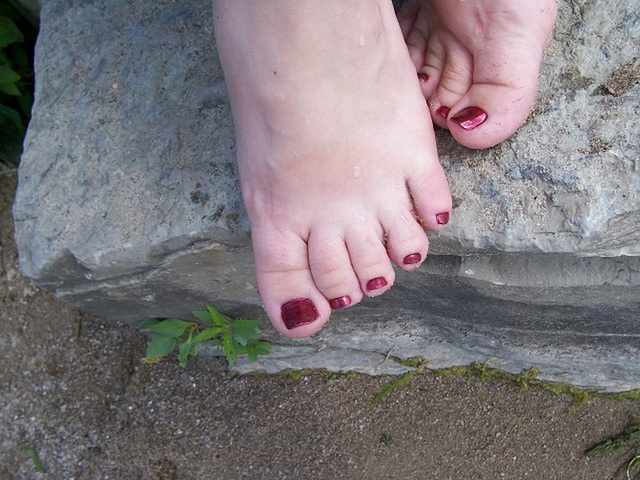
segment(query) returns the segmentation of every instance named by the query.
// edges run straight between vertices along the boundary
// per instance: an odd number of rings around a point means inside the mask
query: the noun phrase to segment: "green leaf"
[[[230,366],[233,366],[235,363],[237,355],[234,344],[232,335],[230,331],[226,331],[223,335],[221,339],[222,347],[224,353],[226,357],[227,361]]]
[[[222,327],[229,326],[231,322],[231,318],[221,313],[211,305],[207,305],[206,307],[211,319],[215,325]]]
[[[12,96],[20,96],[21,94],[15,83],[4,83],[0,82],[0,91]]]
[[[270,354],[272,349],[272,345],[269,342],[265,341],[260,341],[255,344],[252,345],[252,351],[259,355],[265,356]]]
[[[225,329],[220,327],[210,327],[203,330],[197,335],[193,338],[196,343],[201,343],[201,342],[213,339],[219,336],[223,333]]]
[[[0,65],[0,83],[14,83],[21,79],[20,75],[13,70],[13,69],[6,65]]]
[[[234,350],[237,356],[247,354],[249,351],[249,346],[244,346],[236,342],[234,342]]]
[[[139,328],[143,329],[147,329],[151,326],[157,325],[160,321],[162,321],[156,318],[145,318],[140,322],[139,327]]]
[[[194,317],[204,322],[209,323],[213,323],[211,316],[208,311],[205,311],[200,310],[196,311],[193,311],[192,313]]]
[[[0,103],[0,123],[5,125],[7,121],[16,126],[17,131],[20,135],[24,135],[24,127],[22,118],[19,113],[15,110]]]
[[[604,456],[617,451],[640,439],[640,424],[631,415],[628,424],[621,433],[602,442],[586,451],[584,455],[592,457]]]
[[[272,345],[265,341],[259,341],[246,347],[248,357],[251,362],[257,361],[257,357],[261,355],[268,355],[271,351]]]
[[[16,25],[12,20],[5,16],[0,16],[0,49],[12,43],[24,41],[24,37]]]
[[[233,337],[240,345],[247,345],[255,342],[259,340],[259,322],[255,320],[243,319],[240,319],[233,321],[232,326]]]
[[[195,356],[197,353],[197,344],[190,335],[185,342],[180,346],[178,359],[180,367],[186,367],[188,360],[189,356]]]
[[[31,459],[37,472],[44,474],[48,472],[47,471],[39,457],[36,450],[31,444],[25,444],[21,446],[24,449]]]
[[[372,401],[374,405],[380,404],[385,397],[390,393],[404,386],[410,382],[416,374],[417,370],[411,370],[402,375],[398,377],[393,381],[385,386],[379,393],[375,395]]]
[[[183,335],[186,330],[191,327],[195,327],[196,323],[184,321],[176,318],[164,319],[157,324],[146,327],[146,329],[164,336],[172,338],[178,338]]]
[[[161,357],[166,355],[170,353],[175,347],[177,340],[176,338],[172,338],[160,335],[155,335],[157,336],[153,336],[147,347],[146,354],[147,358]]]
[[[20,96],[20,92],[15,83],[21,79],[20,75],[13,71],[9,66],[5,65],[0,65],[0,91],[8,94],[14,96]]]

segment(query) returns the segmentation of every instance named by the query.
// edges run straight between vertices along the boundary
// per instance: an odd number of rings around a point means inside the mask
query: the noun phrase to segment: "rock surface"
[[[432,257],[418,274],[400,275],[392,293],[338,315],[320,335],[296,343],[270,334],[277,351],[260,366],[266,369],[313,366],[380,373],[403,370],[385,359],[390,349],[397,356],[423,355],[433,367],[487,360],[513,372],[536,365],[550,378],[613,389],[640,387],[640,227],[640,151],[637,122],[640,111],[640,65],[637,54],[640,37],[640,0],[608,2],[561,1],[558,24],[542,69],[539,100],[530,120],[511,139],[488,151],[472,151],[459,146],[444,132],[438,132],[441,158],[451,182],[456,207],[450,227],[432,240]],[[228,312],[263,318],[254,285],[248,226],[235,169],[233,124],[214,42],[209,3],[196,1],[50,0],[42,2],[40,34],[36,54],[36,99],[20,168],[19,186],[14,212],[23,273],[83,309],[131,322],[147,316],[185,315],[209,302]]]

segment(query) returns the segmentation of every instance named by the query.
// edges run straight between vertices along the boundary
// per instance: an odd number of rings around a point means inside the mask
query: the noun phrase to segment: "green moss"
[[[426,361],[421,357],[413,357],[409,359],[400,359],[392,357],[395,362],[404,366],[416,366],[415,368],[421,370],[417,373],[443,377],[477,378],[482,382],[492,379],[514,384],[520,392],[524,392],[531,387],[536,387],[560,395],[569,395],[573,400],[569,408],[571,410],[581,407],[592,397],[607,398],[618,400],[640,401],[640,389],[623,392],[609,393],[591,389],[582,388],[566,383],[543,380],[539,378],[539,369],[533,367],[518,374],[514,374],[506,371],[491,367],[485,362],[474,362],[468,365],[461,365],[438,369],[426,369]]]
[[[619,400],[623,400],[640,401],[640,389],[636,389],[624,392],[610,393],[603,394],[603,396],[614,399]]]
[[[319,375],[325,375],[329,377],[334,374],[325,369],[302,369],[298,370],[294,369],[287,369],[282,372],[282,374],[294,380],[299,380],[306,376]]]
[[[403,387],[406,385],[419,373],[418,370],[412,370],[398,377],[393,381],[385,386],[382,390],[373,397],[372,402],[375,405],[380,404],[390,393]]]
[[[471,370],[469,366],[454,366],[452,367],[437,369],[428,370],[428,373],[435,376],[444,377],[456,377],[460,378],[469,377],[473,375]]]
[[[388,357],[393,361],[398,364],[410,368],[417,368],[426,365],[426,361],[423,357],[417,356],[415,357],[406,358],[394,357]]]
[[[410,383],[416,375],[428,375],[449,378],[476,378],[484,383],[488,380],[495,380],[504,382],[515,386],[519,392],[524,392],[533,387],[543,389],[558,395],[567,395],[573,399],[567,411],[572,411],[579,408],[592,398],[606,398],[617,400],[640,401],[640,389],[623,392],[609,393],[591,389],[582,388],[566,383],[544,380],[539,378],[539,371],[535,366],[516,374],[488,366],[488,362],[474,362],[468,365],[461,365],[437,369],[428,369],[426,360],[421,356],[408,358],[388,357],[399,365],[413,369],[397,377],[387,384],[372,399],[372,404],[379,404],[390,394],[402,388]],[[321,374],[326,377],[327,383],[341,378],[351,379],[357,377],[358,373],[353,371],[341,373],[331,372],[324,369],[305,369],[301,370],[287,370],[282,373],[293,379],[298,380],[305,376]]]

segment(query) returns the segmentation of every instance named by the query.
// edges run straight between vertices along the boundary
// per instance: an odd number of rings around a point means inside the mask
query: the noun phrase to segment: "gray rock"
[[[509,140],[488,151],[472,151],[459,146],[444,132],[438,132],[441,159],[450,179],[456,205],[451,226],[432,240],[432,256],[420,273],[400,274],[391,293],[335,315],[327,328],[310,339],[292,342],[263,329],[278,349],[258,366],[270,371],[285,367],[321,367],[393,374],[404,369],[386,358],[388,353],[401,357],[422,355],[433,368],[482,360],[514,372],[537,365],[547,378],[615,390],[640,387],[640,301],[637,294],[640,283],[640,148],[638,144],[640,1],[587,2],[562,0],[557,28],[543,65],[539,101],[529,121]],[[265,320],[254,285],[248,226],[235,169],[233,125],[212,31],[210,4],[196,1],[48,0],[42,2],[40,34],[36,54],[36,101],[26,140],[14,213],[23,273],[75,305],[102,315],[134,322],[146,316],[185,315],[209,302],[232,314],[250,315]]]

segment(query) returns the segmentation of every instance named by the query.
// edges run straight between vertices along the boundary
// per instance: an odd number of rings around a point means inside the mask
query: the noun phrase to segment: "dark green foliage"
[[[27,22],[9,5],[5,2],[0,2],[0,163],[12,165],[17,165],[22,151],[22,144],[26,128],[30,115],[33,97],[33,49],[36,33],[35,29]]]

